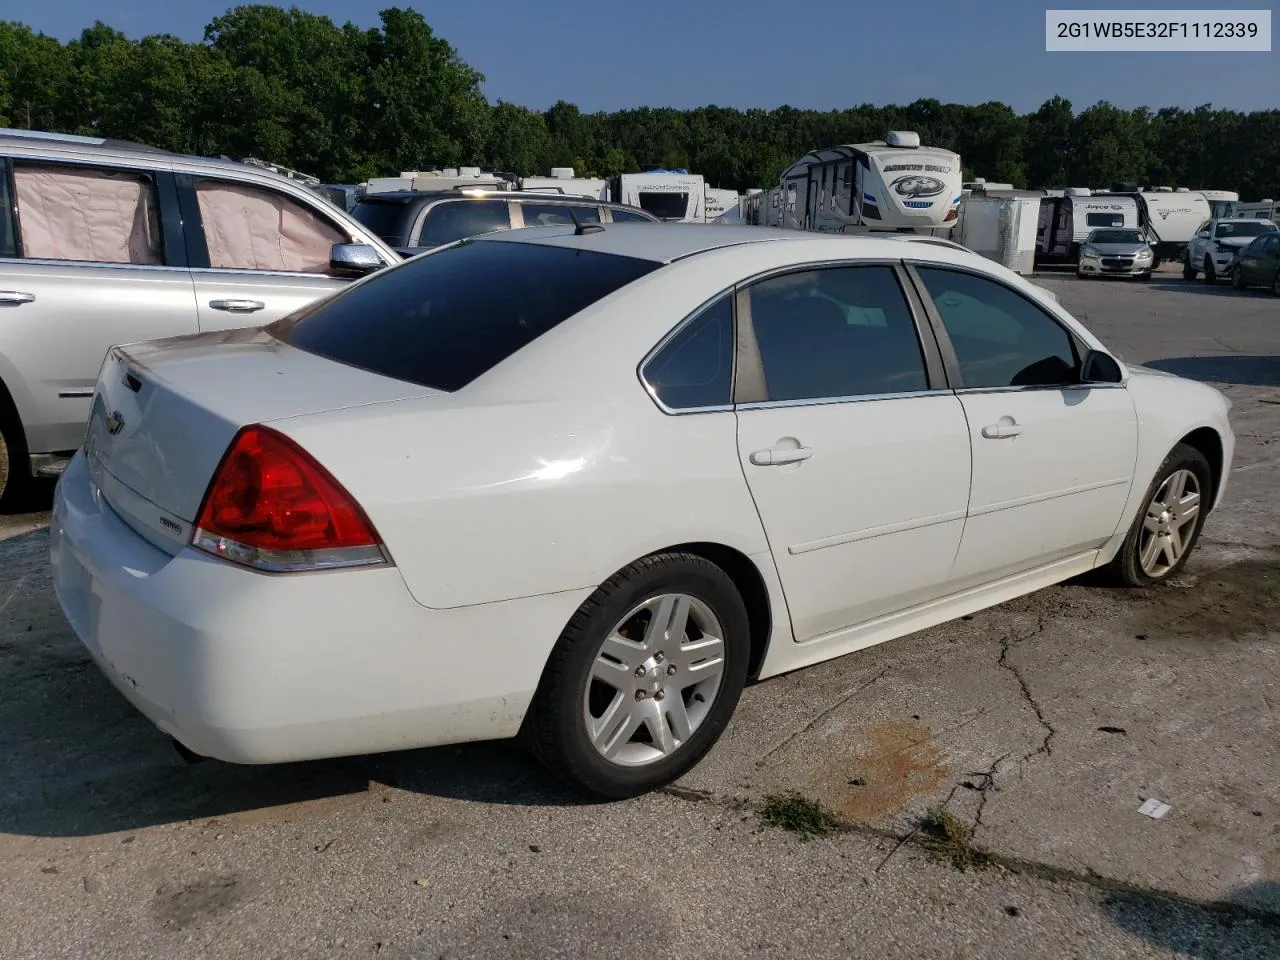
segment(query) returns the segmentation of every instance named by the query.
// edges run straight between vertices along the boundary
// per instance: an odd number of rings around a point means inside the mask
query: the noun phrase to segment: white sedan
[[[107,676],[146,716],[193,753],[240,763],[281,762],[522,735],[548,767],[579,788],[602,797],[630,796],[675,779],[697,762],[724,731],[745,684],[902,636],[1101,567],[1122,585],[1143,586],[1178,573],[1224,488],[1234,448],[1226,398],[1205,385],[1122,365],[1046,292],[990,261],[948,245],[751,228],[618,224],[529,229],[462,241],[375,275],[262,330],[234,331],[114,348],[102,368],[85,442],[58,484],[50,545],[57,593],[68,620]]]

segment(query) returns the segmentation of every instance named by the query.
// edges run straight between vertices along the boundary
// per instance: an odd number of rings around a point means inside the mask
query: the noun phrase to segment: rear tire
[[[6,512],[16,506],[25,496],[31,481],[30,468],[22,432],[14,421],[0,414],[0,512]]]
[[[1185,262],[1184,260],[1182,275],[1184,280],[1194,280],[1197,276],[1195,269],[1191,266],[1189,258]]]
[[[732,581],[719,567],[701,557],[681,552],[644,557],[615,574],[584,601],[561,635],[549,659],[520,736],[548,769],[575,789],[604,799],[623,799],[644,793],[676,780],[696,764],[718,740],[734,711],[746,681],[750,651],[749,623],[745,605]]]
[[[1196,449],[1180,443],[1169,454],[1158,470],[1142,502],[1142,506],[1116,557],[1101,571],[1103,579],[1117,586],[1142,587],[1164,581],[1180,572],[1197,544],[1212,497],[1213,483],[1212,472],[1206,457]]]
[[[1215,283],[1217,278],[1213,262],[1210,257],[1206,255],[1203,262],[1203,277],[1204,281],[1207,285],[1211,285]]]

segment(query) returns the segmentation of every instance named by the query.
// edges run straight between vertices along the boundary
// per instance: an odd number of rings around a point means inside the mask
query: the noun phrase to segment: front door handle
[[[15,291],[0,291],[0,306],[17,306],[35,301],[36,297],[34,293]]]
[[[1022,428],[1010,417],[1003,417],[999,422],[982,427],[982,436],[989,439],[999,439],[1016,437],[1022,432]]]
[[[811,448],[799,447],[797,448],[772,448],[756,451],[751,454],[749,460],[756,465],[782,465],[804,461],[811,457],[813,452]]]
[[[264,309],[265,305],[262,301],[242,299],[224,299],[210,301],[209,306],[213,309],[236,313],[250,313]]]

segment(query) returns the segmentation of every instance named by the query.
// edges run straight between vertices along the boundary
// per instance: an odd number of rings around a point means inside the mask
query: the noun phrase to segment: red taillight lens
[[[273,571],[304,570],[385,562],[386,558],[375,530],[356,502],[326,470],[292,440],[265,426],[244,427],[237,435],[215,474],[199,512],[193,544],[198,548],[235,562]]]
[[[947,214],[944,219],[944,222],[948,222],[953,221],[958,219],[958,214],[956,210],[952,208]]]

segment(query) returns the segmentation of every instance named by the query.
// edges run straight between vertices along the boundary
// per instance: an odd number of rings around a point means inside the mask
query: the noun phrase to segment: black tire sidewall
[[[1166,581],[1181,572],[1197,544],[1212,502],[1214,483],[1208,460],[1198,450],[1180,443],[1167,456],[1145,493],[1134,521],[1118,556],[1120,576],[1125,583],[1134,586],[1146,586]],[[1169,571],[1158,577],[1150,577],[1142,570],[1139,553],[1142,529],[1148,506],[1170,474],[1182,469],[1189,469],[1194,473],[1200,486],[1201,504],[1189,542],[1177,564]]]
[[[733,714],[746,681],[750,655],[750,628],[745,605],[729,577],[709,561],[692,555],[671,554],[652,557],[633,565],[596,591],[570,623],[559,640],[523,730],[540,759],[570,785],[606,799],[622,799],[643,793],[674,780],[696,764],[718,740]],[[688,742],[667,759],[639,767],[625,767],[610,763],[592,746],[582,719],[582,701],[592,666],[604,637],[628,612],[648,598],[661,593],[684,593],[698,598],[710,607],[723,627],[726,663],[720,689],[710,712]]]

